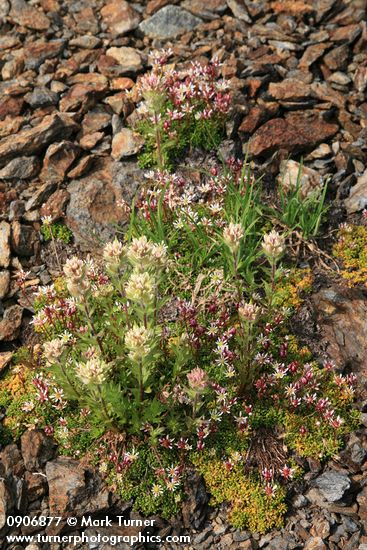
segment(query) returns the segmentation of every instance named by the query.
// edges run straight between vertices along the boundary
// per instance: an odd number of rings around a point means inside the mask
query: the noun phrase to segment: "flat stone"
[[[3,318],[0,322],[0,341],[12,341],[16,340],[19,334],[21,325],[23,312],[23,308],[16,304],[6,309]]]
[[[330,39],[335,42],[353,42],[361,34],[362,30],[361,26],[357,24],[351,24],[353,25],[348,25],[337,27],[331,34]]]
[[[43,39],[40,39],[25,45],[22,56],[24,60],[25,69],[38,69],[41,64],[47,59],[52,59],[60,55],[64,48],[66,43],[65,40],[61,39],[52,40],[48,41]]]
[[[0,120],[4,119],[10,115],[12,116],[16,116],[20,114],[23,108],[24,104],[24,100],[21,98],[17,98],[8,96],[0,100]]]
[[[127,128],[122,128],[119,133],[114,136],[112,142],[112,157],[116,160],[120,160],[123,158],[128,157],[137,153],[140,151],[144,144],[144,139],[138,134]]]
[[[227,0],[227,4],[229,8],[232,12],[235,17],[246,22],[247,23],[252,23],[252,20],[247,9],[247,7],[243,1],[239,0]]]
[[[106,512],[110,505],[109,491],[102,483],[99,477],[81,465],[79,461],[66,457],[60,457],[55,460],[47,462],[46,467],[46,473],[49,489],[49,505],[50,515],[65,517],[70,516],[79,517],[96,513]],[[52,525],[45,530],[49,534],[60,532],[64,525],[64,521],[58,526]]]
[[[120,74],[130,73],[134,73],[142,69],[142,62],[141,57],[138,50],[130,47],[111,47],[106,51],[107,56],[111,57],[117,62],[119,66],[119,70]]]
[[[311,92],[311,87],[298,79],[289,78],[282,81],[278,83],[270,83],[268,90],[269,94],[275,99],[280,100],[298,100],[306,98],[310,96]]]
[[[326,54],[323,58],[324,63],[326,64],[328,68],[334,71],[337,70],[344,70],[347,66],[350,53],[348,45],[345,44],[333,49]]]
[[[11,254],[10,245],[10,238],[11,228],[10,224],[3,220],[0,224],[0,267],[5,268],[9,267]]]
[[[6,525],[6,521],[7,517],[11,512],[13,508],[14,502],[12,494],[7,482],[4,479],[0,479],[0,531]]]
[[[125,34],[138,27],[141,18],[138,12],[129,5],[129,2],[122,0],[109,2],[102,8],[100,12],[104,23],[108,31],[112,33],[115,36],[120,36]]]
[[[45,31],[49,29],[51,23],[48,17],[41,11],[32,6],[24,0],[11,0],[11,7],[9,16],[14,22],[22,26],[38,31]]]
[[[60,111],[67,112],[80,110],[85,111],[87,110],[96,103],[98,98],[102,97],[108,88],[108,81],[100,74],[101,79],[95,80],[90,76],[90,81],[77,83],[61,98],[59,105]]]
[[[367,207],[367,169],[363,174],[357,178],[357,183],[350,189],[350,193],[348,198],[344,202],[346,209],[349,214],[360,211]]]
[[[80,147],[69,141],[61,141],[61,142],[50,145],[47,150],[43,163],[40,179],[49,183],[59,183],[63,181],[67,172],[73,163],[78,157],[80,153]]]
[[[63,217],[67,203],[69,202],[70,196],[69,192],[65,189],[59,189],[53,193],[43,205],[41,208],[40,213],[41,216],[50,216],[53,222]]]
[[[10,286],[10,273],[11,272],[7,271],[0,270],[0,300],[7,296]]]
[[[326,49],[327,49],[328,45],[324,43],[317,44],[313,44],[307,47],[300,60],[298,66],[298,68],[302,70],[307,69],[316,61],[322,56]]]
[[[367,87],[367,67],[360,66],[357,70],[354,77],[354,86],[357,90],[359,92],[364,92]]]
[[[74,38],[69,41],[69,46],[72,47],[89,49],[93,49],[98,47],[102,44],[102,40],[100,38],[93,36],[88,35],[84,35],[82,36],[78,36]],[[104,9],[103,7],[101,11]]]
[[[33,227],[33,226],[22,224],[18,221],[13,221],[11,225],[11,245],[12,249],[18,256],[25,257],[31,257],[34,252],[34,246],[37,240],[37,236],[36,232]]]
[[[78,125],[72,121],[70,117],[60,113],[47,116],[36,126],[32,128],[22,130],[15,135],[9,136],[0,140],[0,166],[2,166],[15,157],[26,154],[33,154],[40,151],[52,142],[61,138],[65,139],[78,129]]]
[[[151,38],[165,39],[178,37],[176,36],[192,30],[203,22],[202,20],[183,9],[177,6],[169,5],[162,8],[152,16],[140,23],[139,27],[143,33]]]
[[[306,542],[304,547],[302,548],[305,550],[327,550],[327,546],[326,545],[323,541],[321,537],[310,537]]]
[[[26,470],[30,472],[37,471],[45,466],[47,462],[54,458],[57,446],[51,437],[47,437],[41,430],[33,429],[25,432],[21,437],[21,450]]]
[[[299,163],[293,160],[286,160],[281,162],[280,167],[280,173],[277,180],[280,186],[281,186],[286,190],[295,189],[298,183],[300,187],[302,197],[306,197],[316,190],[321,188],[323,182],[323,178],[317,171],[305,166],[303,166]]]
[[[328,471],[318,476],[314,481],[314,485],[317,487],[328,502],[333,502],[341,500],[347,490],[350,488],[351,482],[347,474],[335,471]]]
[[[21,127],[24,121],[24,118],[19,116],[20,117],[16,116],[13,118],[9,117],[5,117],[5,119],[0,121],[0,139],[7,136],[11,134],[17,133]]]
[[[38,208],[43,205],[43,204],[54,191],[56,187],[56,183],[45,183],[37,188],[25,205],[25,210],[28,211]]]
[[[222,14],[227,8],[227,4],[226,0],[208,0],[204,3],[200,0],[184,0],[184,2],[181,2],[180,6],[193,14],[203,18],[204,19],[208,19],[210,20],[218,16],[218,14]]]
[[[2,372],[10,363],[13,356],[13,352],[7,351],[9,352],[0,352],[0,372]],[[1,284],[1,272],[0,274],[0,286]],[[1,291],[1,285],[0,287],[0,293]],[[0,294],[0,298],[1,300],[1,296]]]
[[[84,175],[91,170],[94,161],[94,157],[93,155],[90,155],[83,157],[76,165],[73,169],[68,172],[67,176],[71,179],[79,178],[80,177]]]
[[[41,107],[45,107],[53,105],[57,105],[59,97],[58,94],[45,87],[35,87],[32,92],[33,93],[26,94],[25,99],[30,106],[34,108]]]
[[[68,187],[70,195],[70,200],[66,213],[66,223],[73,233],[75,242],[85,250],[93,250],[99,246],[101,241],[105,242],[111,240],[115,233],[113,225],[126,223],[127,215],[122,201],[124,200],[130,203],[143,179],[143,173],[134,162],[129,161],[121,162],[115,162],[111,159],[101,159],[95,164],[92,174],[71,182]]]
[[[297,152],[304,151],[315,146],[333,136],[340,129],[337,125],[329,123],[315,116],[308,118],[301,116],[291,116],[286,119],[276,118],[271,120],[262,125],[254,134],[249,144],[249,154],[256,156],[254,157],[272,153],[281,149],[291,152]]]
[[[0,171],[0,180],[24,179],[28,179],[33,177],[38,174],[39,170],[39,162],[37,157],[32,156],[30,157],[19,157],[12,160],[2,169]]]

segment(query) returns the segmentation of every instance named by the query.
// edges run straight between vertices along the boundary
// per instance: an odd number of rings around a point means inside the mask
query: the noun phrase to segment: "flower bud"
[[[246,303],[239,306],[238,311],[239,315],[247,321],[250,322],[255,322],[257,319],[261,310],[262,309],[258,306],[254,304],[250,303]]]
[[[230,223],[223,231],[223,238],[228,247],[230,248],[233,253],[237,252],[239,248],[241,239],[243,238],[244,232],[242,226],[239,224]]]
[[[285,249],[285,242],[284,237],[274,230],[269,233],[264,235],[263,242],[262,246],[265,254],[270,258],[274,260],[278,259],[283,253]]]
[[[142,273],[138,272],[133,272],[130,277],[129,281],[127,283],[125,288],[126,296],[129,300],[136,302],[140,302],[144,305],[150,304],[154,299],[154,282],[152,278],[149,273],[145,272]]]
[[[149,354],[151,350],[151,346],[152,332],[143,326],[138,326],[136,325],[128,331],[125,336],[125,344],[129,351],[129,356],[132,361],[137,361],[142,359]]]
[[[62,354],[64,350],[64,342],[60,339],[54,339],[44,343],[43,347],[44,351],[44,355],[46,359],[48,365],[52,365],[54,363],[59,359]]]
[[[197,367],[187,374],[187,378],[189,383],[190,388],[195,391],[200,392],[206,388],[208,384],[208,376],[206,372],[202,369]]]
[[[104,382],[107,376],[109,369],[109,367],[106,362],[96,357],[93,357],[84,363],[80,363],[77,365],[76,374],[79,379],[86,385],[93,383],[94,384],[100,384]]]

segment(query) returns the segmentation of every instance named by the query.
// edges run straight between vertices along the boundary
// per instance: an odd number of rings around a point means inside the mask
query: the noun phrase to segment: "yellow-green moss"
[[[363,226],[343,225],[338,234],[339,239],[333,250],[334,256],[342,261],[343,267],[341,274],[344,279],[348,282],[348,286],[352,287],[360,284],[367,287],[367,227]]]

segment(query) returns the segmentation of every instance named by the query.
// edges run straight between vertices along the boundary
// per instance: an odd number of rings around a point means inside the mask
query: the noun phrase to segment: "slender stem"
[[[61,264],[59,258],[54,237],[52,227],[50,226],[51,239],[55,255],[58,266],[59,271],[61,272],[62,270]]]
[[[163,170],[164,166],[161,147],[161,137],[159,125],[158,113],[156,111],[154,114],[155,130],[156,138],[157,150],[157,154],[158,166],[159,170]]]
[[[143,366],[142,361],[140,361],[139,366],[139,382],[140,398],[140,402],[142,402],[144,398],[144,394],[143,375]]]
[[[84,301],[84,307],[88,322],[91,331],[96,340],[100,350],[101,354],[104,355],[104,351],[101,339],[100,338],[97,333],[88,305],[86,301]]]

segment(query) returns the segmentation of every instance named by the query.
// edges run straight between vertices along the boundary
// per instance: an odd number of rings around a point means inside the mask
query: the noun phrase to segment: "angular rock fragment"
[[[119,66],[119,74],[124,75],[122,74],[134,73],[142,69],[142,62],[141,57],[139,53],[136,49],[129,47],[112,47],[107,50],[106,55],[112,58],[116,61]]]
[[[7,294],[9,290],[10,284],[10,273],[11,272],[7,271],[0,270],[0,300],[4,298]]]
[[[301,192],[301,196],[305,198],[312,193],[312,192],[321,188],[323,181],[322,177],[317,171],[305,166],[303,166],[299,163],[293,160],[286,160],[281,162],[280,167],[280,173],[278,177],[278,182],[286,191],[296,188],[297,184],[299,185]]]
[[[32,156],[30,157],[19,157],[12,160],[2,169],[0,171],[0,180],[24,179],[28,179],[33,177],[38,174],[39,170],[39,162],[37,157]]]
[[[349,196],[345,201],[345,206],[349,214],[360,211],[367,207],[367,170],[357,179],[357,183],[351,188]]]
[[[11,229],[10,224],[5,221],[1,221],[0,224],[0,268],[7,268],[10,263],[10,257],[11,253],[10,246],[10,237]]]
[[[304,151],[315,146],[333,136],[338,130],[338,126],[327,122],[320,118],[313,116],[308,119],[302,116],[293,116],[286,119],[278,118],[273,119],[267,122],[258,129],[253,136],[249,144],[249,153],[255,156],[259,156],[272,153],[280,149],[283,149],[289,152],[295,152]]]
[[[165,39],[172,38],[184,33],[192,30],[203,22],[202,20],[183,9],[177,6],[169,5],[162,8],[152,16],[140,23],[139,27],[143,33],[152,38]]]
[[[14,22],[22,26],[27,27],[34,30],[41,31],[46,31],[50,25],[50,21],[48,17],[41,11],[31,5],[24,0],[11,0],[11,7],[9,16]]]
[[[144,140],[140,135],[127,128],[122,128],[121,131],[114,136],[112,142],[112,157],[116,160],[121,160],[121,159],[135,154],[139,152],[143,146]]]
[[[69,137],[72,133],[78,129],[78,125],[68,116],[60,113],[56,113],[45,117],[38,125],[32,128],[22,130],[17,134],[13,136],[9,136],[0,140],[0,166],[3,166],[6,162],[15,157],[26,154],[31,154],[39,152],[52,142]]]
[[[50,145],[46,152],[40,177],[41,180],[50,183],[59,183],[63,181],[67,172],[80,153],[79,147],[70,141],[61,141],[61,142]]]
[[[0,320],[0,341],[12,341],[16,340],[19,334],[22,320],[23,308],[16,304],[6,309],[2,320]]]
[[[102,20],[107,28],[107,30],[115,36],[123,35],[132,30],[138,27],[141,18],[138,12],[131,6],[129,2],[122,0],[118,1],[114,0],[106,4],[101,10]]]
[[[317,487],[324,497],[328,502],[334,502],[339,500],[343,497],[345,493],[351,486],[351,482],[348,476],[344,473],[339,472],[335,471],[327,471],[319,476],[314,482],[315,487]]]

